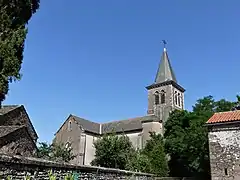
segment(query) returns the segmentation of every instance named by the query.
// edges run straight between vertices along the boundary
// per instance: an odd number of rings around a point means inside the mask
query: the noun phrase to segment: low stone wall
[[[191,177],[156,177],[155,180],[202,180],[204,179],[199,179]]]
[[[73,179],[88,180],[153,180],[155,179],[154,175],[150,174],[133,172],[115,169],[87,166],[78,166],[70,164],[64,163],[58,163],[50,161],[34,158],[26,158],[19,156],[12,156],[0,154],[0,178],[1,180],[5,179],[9,176],[11,176],[13,180],[23,180],[29,174],[33,179],[38,180],[48,180],[49,176],[48,174],[50,170],[57,176],[57,179],[63,179],[68,174],[74,174],[75,178]]]

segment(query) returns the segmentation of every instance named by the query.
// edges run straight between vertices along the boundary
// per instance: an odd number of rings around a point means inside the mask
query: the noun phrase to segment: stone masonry
[[[211,171],[211,176],[212,180],[236,180],[240,179],[240,140],[240,111],[230,111],[226,112],[216,113],[209,119],[207,124],[209,132],[208,134],[209,142],[209,151]]]
[[[8,178],[6,177],[11,177],[15,180],[23,180],[28,175],[30,175],[32,179],[37,180],[49,180],[49,173],[52,169],[53,174],[57,176],[57,179],[63,179],[68,174],[74,174],[75,179],[84,180],[97,180],[95,179],[102,180],[154,180],[155,176],[151,174],[139,173],[116,169],[103,168],[90,166],[78,166],[70,164],[62,163],[58,163],[50,161],[34,158],[26,158],[19,156],[12,156],[0,154],[0,180]]]

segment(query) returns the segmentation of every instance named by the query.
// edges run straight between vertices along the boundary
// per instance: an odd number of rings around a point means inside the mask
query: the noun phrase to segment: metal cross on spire
[[[164,40],[162,40],[164,47],[164,51],[166,51],[166,46],[167,42]]]
[[[167,44],[166,40],[162,40],[163,44],[164,44],[164,48],[166,48],[166,44]]]

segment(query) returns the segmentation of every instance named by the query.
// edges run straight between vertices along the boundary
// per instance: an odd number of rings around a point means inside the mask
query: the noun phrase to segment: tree
[[[49,159],[50,159],[51,147],[52,146],[45,142],[40,142],[37,150],[36,155],[38,158]]]
[[[165,153],[164,147],[164,143],[163,138],[161,134],[157,134],[153,132],[150,132],[150,138],[147,142],[144,148],[135,152],[137,153],[133,155],[131,159],[129,159],[128,165],[128,169],[134,171],[138,171],[142,172],[155,174],[159,176],[164,177],[168,175],[168,170],[169,172],[167,161],[167,157]]]
[[[235,103],[222,99],[218,101],[215,101],[212,96],[206,96],[205,98],[199,99],[193,107],[193,112],[185,111],[179,111],[177,110],[171,113],[165,125],[165,131],[164,135],[165,139],[165,145],[166,151],[171,157],[169,162],[170,172],[171,176],[193,176],[197,177],[208,178],[210,173],[210,169],[208,143],[207,130],[204,125],[207,121],[215,112],[224,111],[228,111],[233,108]]]
[[[134,149],[128,137],[125,135],[118,136],[113,133],[112,134],[106,135],[94,142],[94,146],[96,150],[95,153],[95,158],[91,163],[92,165],[110,168],[113,168],[126,169],[128,161],[134,153]]]
[[[239,95],[235,96],[237,97],[237,102],[235,102],[234,107],[233,106],[232,110],[240,110],[240,96]]]
[[[67,147],[62,144],[55,144],[57,143],[49,144],[44,142],[40,142],[36,154],[37,157],[40,158],[46,159],[54,161],[63,162],[68,162],[73,159],[76,157],[73,155],[71,146],[70,143],[68,147]]]
[[[27,29],[26,26],[29,20],[39,7],[40,0],[17,0],[19,1],[11,0],[2,0],[0,3],[0,20],[1,24],[0,29],[0,104],[5,98],[5,96],[8,92],[9,87],[9,83],[21,79],[20,68],[21,70],[21,65],[23,60],[23,56],[24,44],[27,33]]]
[[[142,153],[148,157],[148,160],[150,165],[150,169],[149,173],[155,174],[159,176],[164,177],[168,175],[168,171],[169,171],[168,167],[167,158],[164,147],[164,143],[163,138],[161,134],[157,134],[153,132],[150,132],[150,140],[148,140],[144,148]]]

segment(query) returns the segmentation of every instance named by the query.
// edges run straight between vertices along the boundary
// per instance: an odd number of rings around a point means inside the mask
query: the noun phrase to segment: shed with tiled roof
[[[240,150],[240,110],[234,110],[236,111],[219,112],[214,114],[207,122],[208,131],[209,153],[211,172],[212,179],[231,179],[240,179],[240,160],[239,162],[240,156],[239,152]]]

